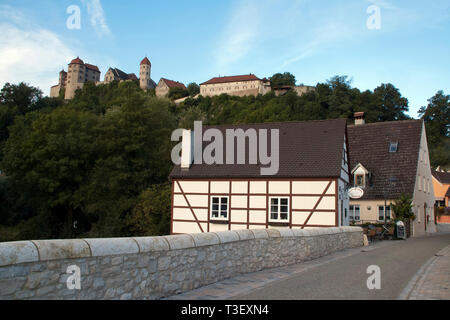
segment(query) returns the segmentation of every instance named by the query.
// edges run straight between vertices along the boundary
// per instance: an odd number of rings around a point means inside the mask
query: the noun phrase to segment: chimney
[[[194,132],[191,130],[184,130],[183,132],[182,141],[181,162],[181,169],[184,170],[189,170],[189,169],[193,162],[194,156]]]
[[[356,112],[354,115],[355,121],[355,125],[363,125],[365,124],[364,115],[365,115],[364,112]]]

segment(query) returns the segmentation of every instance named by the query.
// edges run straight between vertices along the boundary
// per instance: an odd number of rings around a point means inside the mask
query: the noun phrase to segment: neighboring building
[[[65,90],[67,81],[67,71],[66,73],[63,69],[59,74],[59,78],[58,85],[52,86],[50,92],[50,97],[59,97],[60,94],[62,90]]]
[[[441,171],[438,169],[436,170],[432,170],[432,177],[434,192],[436,200],[436,207],[450,207],[449,201],[450,193],[450,172]]]
[[[312,86],[306,86],[302,85],[298,86],[293,86],[285,85],[287,86],[282,86],[274,87],[273,90],[277,96],[279,96],[285,94],[290,90],[294,90],[298,94],[296,95],[301,96],[310,92],[312,92],[316,90],[316,87]]]
[[[182,83],[176,81],[170,80],[163,78],[161,78],[155,90],[157,98],[158,97],[165,97],[168,95],[171,88],[179,87],[183,89],[187,90],[186,86]]]
[[[413,209],[416,217],[411,230],[413,237],[436,231],[435,227],[433,210],[435,202],[425,127],[423,120],[415,120],[384,122],[369,124],[364,123],[364,113],[357,113],[355,116],[357,125],[348,127],[351,173],[353,184],[360,187],[364,190],[364,196],[360,199],[350,201],[350,215],[355,222],[360,223],[368,222],[373,223],[377,222],[382,223],[395,217],[395,212],[391,211],[390,205],[403,194],[410,196],[413,200]]]
[[[105,75],[104,79],[104,83],[109,83],[115,81],[121,81],[138,80],[138,79],[134,73],[128,74],[124,72],[117,68],[110,68]]]
[[[259,164],[242,164],[237,165],[225,164],[195,164],[189,161],[191,150],[195,149],[194,133],[185,129],[182,150],[182,164],[175,167],[171,173],[172,193],[171,234],[196,233],[243,229],[274,228],[279,229],[331,227],[349,225],[348,211],[349,201],[345,191],[349,181],[349,171],[346,123],[345,119],[319,121],[274,123],[244,125],[232,125],[205,127],[205,129],[218,129],[225,137],[227,130],[243,130],[238,138],[245,146],[247,162],[250,148],[258,144],[248,130],[275,129],[279,129],[279,169],[277,174],[272,176],[262,176],[260,170],[263,166]],[[224,145],[223,158],[227,158],[227,149]],[[209,144],[203,141],[203,148]]]
[[[225,77],[217,77],[210,80],[201,84],[200,85],[200,94],[204,96],[215,96],[225,94],[236,96],[256,95],[261,94],[265,94],[271,91],[270,82],[267,78],[260,79],[251,73],[250,75],[233,76]]]
[[[87,81],[91,81],[95,83],[99,82],[101,73],[98,67],[90,64],[86,64],[78,57],[70,62],[68,69],[66,86],[65,95],[65,99],[68,100],[72,99],[74,97],[76,90],[81,89]]]

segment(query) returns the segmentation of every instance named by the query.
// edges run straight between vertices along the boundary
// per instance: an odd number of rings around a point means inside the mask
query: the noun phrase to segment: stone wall
[[[238,275],[301,262],[317,258],[348,248],[363,246],[362,228],[356,227],[341,227],[303,230],[245,230],[159,237],[142,238],[88,239],[11,242],[0,243],[0,299],[157,299],[187,291]],[[67,279],[73,275],[67,272],[67,267],[77,265],[81,272],[81,289],[68,290]]]

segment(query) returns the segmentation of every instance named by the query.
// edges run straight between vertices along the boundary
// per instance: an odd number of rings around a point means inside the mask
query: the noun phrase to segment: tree
[[[444,167],[450,165],[450,121],[449,123],[450,115],[450,96],[443,93],[443,91],[438,91],[433,97],[428,100],[429,103],[427,107],[423,107],[418,111],[419,115],[425,122],[427,132],[428,144],[430,151],[431,165],[435,167],[440,166]]]
[[[272,88],[283,86],[295,86],[296,82],[295,76],[292,74],[288,72],[284,72],[283,74],[281,73],[277,73],[273,75],[270,79]]]
[[[39,103],[42,98],[42,91],[37,88],[30,86],[22,82],[17,85],[6,83],[0,92],[0,104],[4,105],[10,108],[16,107],[19,114],[23,115],[28,112],[34,110],[38,107]]]
[[[188,91],[190,97],[193,97],[200,93],[200,86],[198,84],[194,83],[190,83],[187,87],[187,91]]]
[[[391,204],[392,209],[395,215],[395,220],[397,221],[401,221],[405,222],[411,220],[415,220],[415,216],[412,209],[413,205],[413,203],[412,198],[406,195],[402,195],[396,200],[395,200],[393,204]]]
[[[405,120],[410,118],[404,113],[409,111],[408,100],[401,95],[398,89],[391,84],[380,84],[374,91],[375,104],[379,113],[378,121],[390,121]]]
[[[130,230],[130,234],[134,236],[157,236],[168,235],[170,231],[171,195],[171,184],[163,184],[161,185],[154,185],[140,194],[138,204],[133,208],[132,212],[127,219],[127,225]]]
[[[183,98],[189,96],[188,90],[180,87],[174,87],[169,89],[168,97],[173,100],[175,100]]]

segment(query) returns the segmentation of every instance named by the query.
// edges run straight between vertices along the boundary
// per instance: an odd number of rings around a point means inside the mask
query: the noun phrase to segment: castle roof
[[[221,77],[216,77],[211,79],[206,82],[205,82],[200,85],[215,84],[224,83],[235,82],[250,81],[261,80],[253,74],[248,74],[250,75],[229,76]]]
[[[147,64],[145,65],[150,65],[151,67],[151,64],[148,58],[146,57],[141,61],[140,65]]]
[[[78,56],[77,58],[72,60],[70,64],[79,64],[84,65],[84,63]]]
[[[169,88],[180,87],[184,89],[186,89],[185,85],[182,83],[175,81],[163,78],[161,78],[161,81],[164,81],[165,83]]]
[[[100,72],[99,68],[97,66],[89,64],[85,64],[86,68],[97,72]]]

